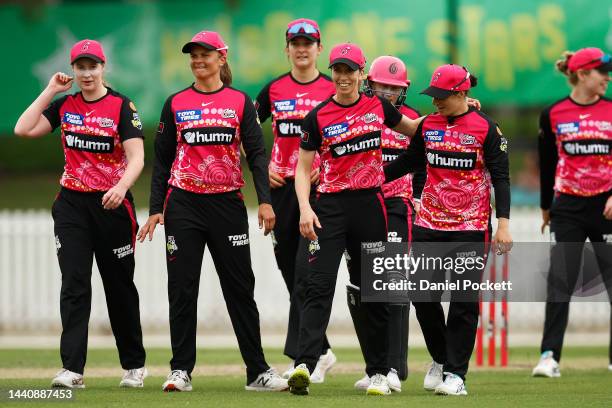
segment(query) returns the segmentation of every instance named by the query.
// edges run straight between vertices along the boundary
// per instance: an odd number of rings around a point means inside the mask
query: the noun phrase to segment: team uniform
[[[299,331],[302,296],[294,291],[296,277],[296,262],[306,263],[304,257],[298,255],[298,248],[301,238],[299,230],[300,213],[295,188],[294,178],[298,157],[302,122],[304,117],[322,101],[334,94],[334,86],[329,77],[322,74],[310,82],[302,83],[296,80],[290,73],[286,73],[267,84],[257,96],[256,107],[259,118],[262,122],[270,118],[274,140],[269,166],[269,170],[276,173],[285,180],[286,184],[281,187],[271,189],[272,206],[276,215],[276,221],[273,233],[274,254],[279,268],[291,297],[291,305],[289,313],[287,336],[283,353],[292,359],[296,359]],[[324,354],[330,347],[326,337],[320,354]],[[318,169],[321,160],[316,156],[312,169]],[[300,265],[297,270],[302,272],[306,269],[305,265]]]
[[[214,92],[202,92],[191,86],[167,98],[163,108],[155,144],[155,162],[151,187],[150,214],[164,213],[172,353],[171,370],[185,370],[189,376],[195,365],[196,353],[197,300],[202,261],[205,245],[209,247],[220,281],[229,314],[247,370],[247,385],[268,369],[261,346],[259,316],[254,297],[254,276],[251,264],[247,214],[240,190],[244,184],[240,161],[240,144],[244,148],[253,177],[259,203],[270,203],[266,155],[256,111],[249,97],[241,91],[225,86]]]
[[[329,319],[339,263],[345,248],[351,259],[350,282],[357,287],[361,286],[360,261],[362,242],[384,242],[387,235],[387,219],[381,187],[384,180],[382,165],[381,132],[383,126],[394,127],[399,123],[402,117],[395,107],[385,100],[377,97],[360,94],[356,102],[348,106],[342,105],[331,98],[323,102],[307,115],[302,126],[302,139],[300,147],[305,150],[318,151],[321,156],[321,175],[313,210],[324,228],[316,230],[318,240],[310,242],[308,248],[308,274],[305,284],[305,298],[300,329],[299,350],[296,366],[303,362],[312,373],[317,360]],[[365,303],[361,305],[369,329],[365,343],[369,349],[364,351],[367,375],[372,376],[378,374],[386,375],[389,370],[387,358],[388,336],[381,336],[380,332],[386,332],[389,312],[388,305],[383,303]]]
[[[553,244],[551,251],[551,264],[548,280],[548,293],[544,331],[541,347],[542,352],[551,351],[556,362],[560,360],[565,330],[568,322],[569,302],[578,280],[584,242],[587,238],[591,241],[600,271],[610,297],[612,286],[612,220],[605,219],[603,212],[606,201],[612,194],[612,102],[609,98],[601,98],[593,104],[582,105],[567,97],[556,102],[542,112],[540,119],[539,149],[541,172],[541,209],[550,211],[550,227]],[[609,358],[612,363],[612,347]]]
[[[406,174],[398,179],[382,185],[382,190],[387,216],[388,224],[387,241],[392,242],[409,244],[412,239],[412,230],[415,217],[413,197],[413,178],[417,186],[416,190],[421,191],[424,180],[425,172],[414,174]],[[389,366],[397,371],[399,379],[405,380],[408,374],[407,361],[409,304],[389,304],[390,312],[388,328],[388,356]],[[410,143],[410,137],[397,132],[390,128],[383,125],[381,132],[382,161],[385,166],[394,160],[407,149]],[[368,348],[365,344],[369,329],[363,319],[363,312],[360,308],[360,289],[353,285],[347,285],[347,300],[361,348],[365,352]],[[415,119],[421,116],[418,111],[406,105],[399,106],[399,112],[411,119]],[[353,268],[352,261],[346,261],[349,269]]]
[[[118,183],[126,170],[127,162],[122,143],[132,138],[143,138],[142,126],[134,104],[125,96],[109,88],[105,96],[93,101],[86,101],[80,92],[56,99],[43,113],[53,129],[60,128],[65,160],[64,171],[60,181],[62,187],[52,207],[56,248],[62,277],[60,304],[62,327],[60,350],[64,369],[80,374],[84,371],[87,351],[88,327],[91,304],[91,271],[94,254],[103,283],[111,327],[116,340],[121,366],[126,370],[144,367],[145,358],[140,321],[138,292],[133,281],[135,264],[134,259],[135,239],[138,226],[132,196],[128,190],[122,204],[116,209],[103,209],[102,196]]]
[[[491,227],[490,188],[491,182],[495,189],[496,212],[497,218],[509,218],[510,200],[507,149],[507,143],[496,124],[484,114],[470,107],[466,113],[452,117],[446,117],[437,113],[429,115],[422,121],[407,151],[394,162],[385,167],[386,180],[392,180],[410,171],[426,167],[427,178],[421,194],[421,206],[413,232],[413,250],[417,256],[422,253],[428,256],[445,256],[427,243],[438,242],[448,243],[444,250],[454,257],[464,252],[486,259],[489,249]],[[442,364],[444,372],[452,373],[464,380],[474,344],[479,312],[477,294],[461,301],[451,301],[447,323],[437,294],[425,293],[414,304],[419,322],[423,331],[428,349],[435,362]],[[433,271],[431,279],[442,280],[444,271]],[[473,271],[475,279],[479,281],[485,265]]]

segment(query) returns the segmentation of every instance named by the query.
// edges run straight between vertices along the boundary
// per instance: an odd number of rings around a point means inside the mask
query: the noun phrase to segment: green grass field
[[[468,397],[440,397],[422,390],[422,381],[428,357],[425,349],[411,349],[409,359],[410,377],[404,382],[402,393],[384,397],[366,397],[363,392],[353,389],[352,384],[362,375],[360,352],[355,349],[335,349],[339,361],[338,370],[329,374],[324,384],[311,386],[311,396],[300,397],[285,393],[251,393],[243,390],[244,380],[240,355],[236,350],[220,349],[205,349],[198,352],[198,364],[193,379],[194,392],[165,394],[161,390],[161,385],[168,370],[169,349],[148,349],[147,365],[153,374],[145,380],[145,389],[121,389],[117,387],[121,375],[116,350],[91,350],[88,355],[86,374],[86,390],[77,390],[74,402],[75,406],[116,407],[160,407],[171,406],[226,407],[295,407],[300,406],[331,407],[389,406],[418,407],[422,406],[483,407],[610,407],[612,402],[612,372],[607,371],[607,349],[603,347],[574,347],[565,349],[562,364],[563,377],[556,379],[535,379],[530,377],[531,367],[538,359],[538,350],[533,348],[511,348],[509,368],[473,368],[468,377]],[[58,402],[32,402],[6,403],[6,389],[47,388],[51,377],[60,365],[58,350],[8,349],[0,351],[0,406],[58,406]],[[268,361],[280,371],[286,367],[287,361],[278,349],[267,349],[266,354]]]

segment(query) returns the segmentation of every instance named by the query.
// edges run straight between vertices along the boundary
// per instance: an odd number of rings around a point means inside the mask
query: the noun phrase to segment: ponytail
[[[578,77],[576,72],[569,71],[569,61],[574,54],[574,52],[570,51],[564,51],[560,59],[556,61],[555,66],[557,70],[567,77],[571,85],[577,85],[578,81]]]
[[[232,74],[231,69],[228,63],[226,62],[225,64],[221,66],[220,73],[220,78],[224,85],[227,86],[231,86],[232,82]]]
[[[478,83],[478,78],[471,74],[469,79],[470,83],[470,88],[476,87]]]

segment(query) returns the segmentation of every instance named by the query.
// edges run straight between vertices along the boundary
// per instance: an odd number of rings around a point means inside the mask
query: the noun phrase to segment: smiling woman
[[[335,94],[318,105],[304,117],[298,161],[295,174],[295,183],[300,212],[300,232],[310,243],[304,293],[306,293],[303,308],[298,352],[295,363],[296,368],[289,380],[291,393],[307,395],[329,319],[339,263],[345,248],[351,260],[350,284],[358,288],[361,284],[361,242],[384,242],[387,237],[387,218],[381,189],[384,179],[382,163],[381,131],[385,125],[406,135],[413,134],[420,120],[412,120],[402,114],[386,99],[370,94],[359,93],[366,63],[365,54],[357,44],[343,43],[332,48],[329,58]],[[377,335],[386,332],[389,316],[388,306],[383,303],[363,303],[360,311],[368,331],[370,353],[364,354],[367,375],[372,378],[366,393],[370,395],[388,395],[390,391],[386,376],[390,368],[387,359],[387,336]],[[321,177],[312,208],[310,200],[312,164],[318,152],[321,158]]]
[[[15,134],[25,137],[40,137],[60,127],[66,163],[60,183],[62,187],[52,207],[57,254],[62,274],[60,310],[63,328],[60,346],[63,368],[51,382],[55,387],[84,388],[83,374],[87,351],[87,339],[91,294],[91,268],[94,254],[104,284],[110,321],[115,335],[122,366],[126,371],[120,385],[131,387],[142,387],[146,371],[144,367],[145,359],[140,322],[138,293],[133,281],[134,273],[134,249],[137,226],[132,196],[129,190],[139,176],[144,164],[143,133],[139,115],[134,104],[126,97],[107,87],[103,80],[106,58],[101,43],[88,39],[77,42],[72,48],[70,56],[74,77],[59,72],[53,75],[47,87],[21,116],[15,126]],[[80,92],[51,101],[56,94],[69,90],[74,82],[80,88]]]
[[[157,223],[165,226],[171,344],[172,348],[171,372],[162,387],[164,391],[192,391],[191,374],[195,365],[196,345],[197,302],[203,254],[207,243],[213,258],[247,372],[246,391],[280,391],[287,388],[287,382],[279,377],[267,364],[261,346],[259,315],[253,296],[255,280],[251,265],[247,215],[240,188],[244,185],[240,160],[240,145],[244,148],[249,166],[252,172],[259,202],[259,226],[268,234],[274,226],[275,216],[270,204],[265,148],[254,105],[245,93],[230,87],[231,75],[227,62],[228,47],[218,32],[201,31],[182,47],[183,53],[190,55],[190,65],[195,81],[191,86],[170,96],[163,107],[155,143],[155,156],[150,199],[150,217],[137,236],[142,243],[148,235],[151,241]]]
[[[566,76],[572,89],[570,95],[556,102],[544,110],[540,117],[539,143],[542,232],[549,224],[551,240],[557,244],[552,247],[544,330],[541,346],[541,359],[533,371],[533,376],[560,377],[559,367],[565,330],[568,324],[569,302],[578,280],[582,256],[582,244],[588,238],[593,243],[600,271],[612,299],[612,252],[605,243],[612,240],[612,101],[605,97],[612,69],[612,57],[598,48],[591,47],[572,52],[565,52],[556,65],[557,69]],[[609,357],[612,365],[612,346]]]
[[[283,279],[290,295],[289,319],[284,354],[293,361],[282,377],[287,377],[292,373],[299,337],[300,315],[303,296],[298,290],[301,286],[302,278],[307,268],[307,259],[299,249],[309,244],[299,237],[299,206],[295,192],[294,178],[298,155],[303,118],[322,101],[334,94],[334,87],[330,78],[317,69],[317,59],[322,50],[320,30],[316,21],[303,18],[290,21],[284,34],[286,42],[285,53],[290,64],[290,71],[270,81],[259,93],[256,100],[256,105],[259,118],[263,122],[270,118],[274,140],[269,166],[269,179],[273,209],[277,217],[273,233],[274,254]],[[316,382],[323,382],[326,370],[332,367],[335,359],[326,336],[320,351],[321,357],[318,366],[317,375],[312,379]],[[317,155],[310,170],[310,182],[315,186],[319,181],[319,159]]]

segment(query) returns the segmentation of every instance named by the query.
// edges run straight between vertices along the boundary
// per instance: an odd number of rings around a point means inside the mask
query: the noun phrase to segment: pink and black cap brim
[[[103,59],[96,55],[88,53],[84,53],[76,56],[71,62],[71,64],[73,64],[78,60],[84,58],[88,58],[98,63],[103,63],[105,62]]]
[[[419,93],[422,94],[427,95],[429,96],[438,99],[444,99],[453,94],[453,91],[448,90],[432,86],[430,86],[423,91]]]
[[[599,71],[604,72],[611,72],[612,70],[612,61],[605,63],[595,68],[596,69]]]
[[[360,69],[361,67],[355,62],[349,59],[345,58],[337,58],[330,63],[329,66],[330,69],[335,65],[342,63],[347,65],[351,70],[355,71]]]
[[[201,46],[209,50],[217,50],[217,47],[214,46],[203,42],[189,42],[182,47],[182,52],[186,54],[190,53],[193,47],[196,46]]]

